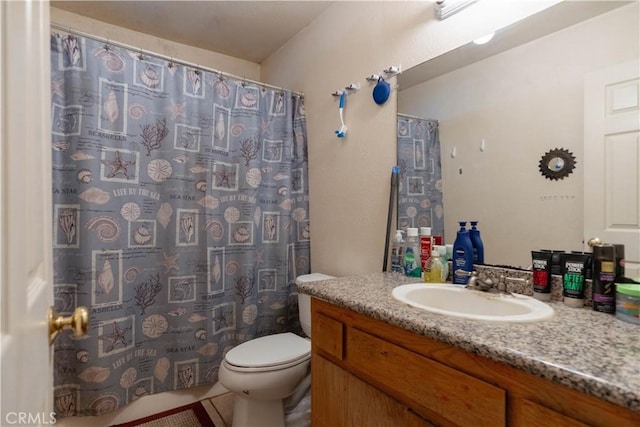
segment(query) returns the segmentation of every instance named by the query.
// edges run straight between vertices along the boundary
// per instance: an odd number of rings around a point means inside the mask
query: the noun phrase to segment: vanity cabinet
[[[413,412],[409,407],[399,402],[342,368],[320,356],[314,359],[313,374],[318,381],[314,386],[316,390],[325,390],[324,395],[314,403],[313,411],[323,415],[313,419],[313,426],[340,427],[365,426],[393,426],[430,427],[434,425]],[[351,405],[353,401],[363,402],[363,405]]]
[[[528,426],[543,425],[566,426],[600,425],[605,426],[640,426],[640,414],[485,358],[317,299],[312,298],[312,423],[314,427],[389,426],[469,425],[474,426]]]

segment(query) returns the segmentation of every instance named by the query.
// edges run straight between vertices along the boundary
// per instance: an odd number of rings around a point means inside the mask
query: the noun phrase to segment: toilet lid
[[[226,354],[225,359],[228,363],[240,367],[256,368],[282,365],[309,357],[311,349],[311,345],[309,341],[292,333],[284,333],[280,334],[266,336],[254,339],[241,344],[235,347]]]

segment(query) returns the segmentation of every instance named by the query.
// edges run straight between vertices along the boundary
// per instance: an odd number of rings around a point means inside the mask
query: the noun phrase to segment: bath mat
[[[216,427],[215,425],[200,402],[196,402],[188,405],[176,408],[136,420],[130,422],[111,426],[114,427],[205,427]]]

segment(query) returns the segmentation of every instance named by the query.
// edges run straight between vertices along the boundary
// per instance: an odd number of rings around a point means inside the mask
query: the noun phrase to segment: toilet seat
[[[310,358],[311,348],[310,341],[300,337],[292,333],[283,333],[281,334],[271,335],[258,338],[248,341],[237,346],[228,352],[225,356],[224,362],[230,370],[244,372],[253,372],[278,370],[293,366],[306,361]]]

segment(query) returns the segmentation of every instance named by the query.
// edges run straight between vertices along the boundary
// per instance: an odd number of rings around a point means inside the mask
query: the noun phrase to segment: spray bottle
[[[615,313],[616,303],[615,298],[616,294],[615,287],[616,263],[615,246],[608,244],[603,244],[593,247],[592,272],[592,303],[593,310],[611,314]]]

